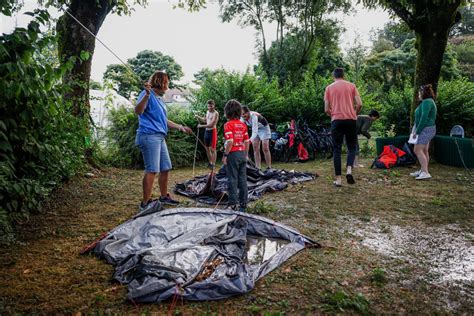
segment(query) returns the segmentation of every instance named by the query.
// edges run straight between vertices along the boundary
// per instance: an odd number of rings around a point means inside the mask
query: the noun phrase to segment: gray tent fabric
[[[254,201],[260,198],[266,192],[272,192],[284,190],[291,184],[315,180],[318,175],[314,173],[292,171],[288,171],[279,169],[268,169],[264,172],[255,167],[254,162],[247,161],[247,174],[248,196],[249,201]],[[194,199],[201,203],[208,204],[216,204],[220,201],[219,205],[225,205],[227,202],[227,178],[225,165],[216,174],[212,173],[208,175],[198,176],[175,185],[174,192]]]
[[[279,266],[289,258],[306,247],[318,247],[319,244],[289,227],[261,216],[227,210],[215,210],[207,208],[176,208],[145,214],[139,214],[130,220],[120,225],[107,234],[105,238],[98,242],[93,251],[115,267],[114,279],[124,284],[128,284],[128,299],[138,302],[159,302],[172,297],[179,297],[189,300],[215,300],[249,292],[254,288],[255,282]]]

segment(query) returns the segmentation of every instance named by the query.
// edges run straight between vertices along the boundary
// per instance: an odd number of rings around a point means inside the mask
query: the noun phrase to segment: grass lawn
[[[332,162],[319,160],[302,164],[279,164],[274,167],[316,172],[321,176],[314,181],[288,187],[286,191],[265,195],[254,209],[263,215],[291,226],[323,244],[323,248],[304,250],[258,282],[255,289],[248,294],[221,301],[179,303],[175,311],[185,315],[202,314],[307,314],[330,313],[395,314],[474,313],[474,179],[461,169],[434,164],[430,167],[433,179],[419,183],[407,174],[415,169],[398,168],[390,172],[366,168],[356,169],[356,185],[339,188],[332,187]],[[111,281],[113,267],[91,255],[81,256],[78,252],[88,243],[136,213],[141,193],[142,170],[107,169],[90,178],[76,178],[54,192],[40,215],[33,216],[21,226],[17,243],[0,248],[0,314],[48,314],[67,313],[136,314],[167,313],[171,303],[135,305],[125,300],[127,288]],[[192,169],[173,170],[170,183],[191,178]],[[185,205],[194,206],[194,202],[183,197],[178,197]],[[200,168],[196,174],[204,174],[206,169]],[[362,160],[366,167],[372,161]]]

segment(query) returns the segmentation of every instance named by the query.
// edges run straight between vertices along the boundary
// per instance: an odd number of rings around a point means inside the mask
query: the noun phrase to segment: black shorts
[[[214,149],[216,149],[217,143],[217,129],[215,128],[211,130],[207,130],[206,128],[204,135],[204,143],[206,147],[211,147]]]

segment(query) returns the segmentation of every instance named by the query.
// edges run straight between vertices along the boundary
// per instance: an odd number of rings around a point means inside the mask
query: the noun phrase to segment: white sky
[[[211,69],[224,68],[228,70],[244,71],[256,63],[255,48],[256,39],[254,28],[241,28],[236,22],[224,23],[220,22],[218,5],[213,2],[208,4],[206,9],[191,13],[182,9],[173,9],[172,2],[164,0],[150,0],[149,5],[145,8],[137,6],[131,16],[108,15],[97,36],[123,60],[134,57],[140,51],[147,49],[158,51],[171,56],[182,66],[184,74],[183,83],[189,83],[194,79],[193,74],[206,67]],[[347,30],[341,37],[341,48],[346,49],[353,43],[355,37],[359,35],[362,43],[369,46],[369,36],[372,29],[381,28],[389,19],[388,13],[380,10],[374,10],[368,11],[357,4],[356,11],[349,16],[337,15],[337,17]],[[100,82],[107,65],[121,63],[97,41],[92,63],[92,78]],[[36,6],[36,2],[25,0],[25,8],[16,16],[11,18],[0,15],[0,33],[10,33],[15,26],[25,26],[30,18],[22,13],[30,11]],[[267,36],[269,41],[275,38],[274,26],[268,25],[266,29]],[[58,13],[54,11],[53,16],[58,17]]]

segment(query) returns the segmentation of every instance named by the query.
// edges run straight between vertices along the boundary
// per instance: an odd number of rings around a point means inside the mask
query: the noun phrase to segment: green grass
[[[321,249],[308,249],[291,258],[283,265],[263,278],[250,293],[220,301],[200,302],[185,302],[176,309],[183,315],[253,314],[264,315],[338,313],[409,314],[474,314],[472,298],[458,287],[451,284],[435,283],[422,278],[429,275],[429,263],[418,265],[399,258],[392,258],[376,252],[362,245],[360,238],[354,234],[357,229],[369,228],[379,222],[381,233],[390,235],[394,226],[416,229],[421,232],[429,228],[455,225],[468,242],[474,235],[474,179],[465,174],[462,169],[433,164],[430,168],[433,180],[418,182],[408,175],[412,169],[400,168],[389,172],[364,168],[354,170],[357,183],[353,186],[343,183],[342,189],[332,186],[332,166],[330,160],[318,160],[302,164],[275,164],[276,168],[316,172],[321,176],[314,181],[288,187],[284,192],[265,194],[262,199],[249,205],[249,212],[254,212],[291,226],[324,245]],[[14,245],[0,247],[0,314],[135,314],[167,314],[171,303],[133,305],[125,300],[127,288],[112,282],[113,267],[92,255],[82,256],[78,252],[102,233],[125,221],[136,213],[141,194],[142,170],[108,169],[91,178],[76,178],[54,193],[44,206],[42,214],[33,216],[19,228],[18,240]],[[185,168],[171,171],[170,184],[191,178],[192,169]],[[177,198],[187,206],[194,206],[195,202],[183,197]],[[368,166],[372,160],[362,159],[361,163]],[[196,174],[203,174],[207,171],[200,167]]]

